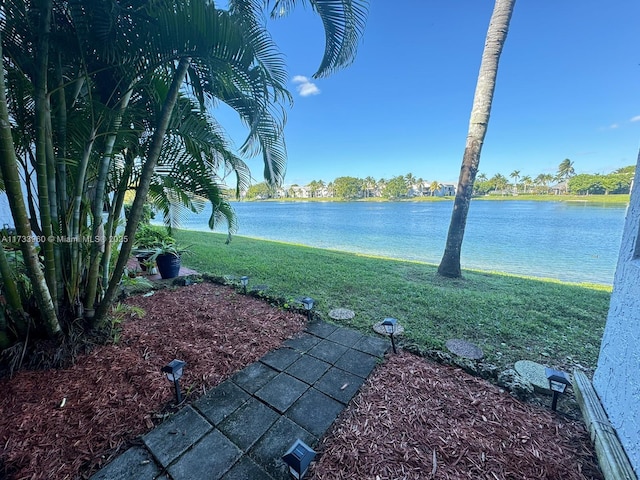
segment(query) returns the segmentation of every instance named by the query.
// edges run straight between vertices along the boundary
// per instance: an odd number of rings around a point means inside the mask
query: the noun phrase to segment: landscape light
[[[302,305],[303,303],[304,308],[307,312],[309,322],[311,319],[311,311],[313,307],[315,302],[312,298],[308,297],[305,297],[301,299]]]
[[[289,467],[290,476],[298,480],[302,478],[317,453],[302,441],[303,440],[298,439],[296,441],[285,454],[282,459]]]
[[[564,393],[568,385],[572,385],[569,376],[566,372],[556,370],[549,368],[545,368],[545,372],[549,382],[549,387],[553,394],[552,404],[551,407],[552,411],[556,411],[557,403],[559,395]]]
[[[163,367],[162,367],[161,371],[166,374],[168,380],[174,383],[176,399],[176,403],[180,404],[182,400],[182,397],[179,384],[179,380],[183,375],[183,371],[185,364],[187,363],[181,360],[175,359],[170,362],[170,363]]]
[[[246,294],[247,292],[247,286],[249,281],[249,277],[247,276],[242,276],[240,279],[241,284],[243,288],[243,293]]]
[[[394,339],[394,334],[396,330],[397,326],[397,320],[394,318],[385,318],[381,324],[385,329],[386,333],[390,336],[392,347],[394,353],[398,353],[397,352]]]

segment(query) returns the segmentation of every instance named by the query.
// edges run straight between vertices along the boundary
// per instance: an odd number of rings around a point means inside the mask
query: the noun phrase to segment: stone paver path
[[[210,391],[191,406],[187,406],[141,438],[144,445],[132,447],[94,475],[91,480],[123,480],[127,479],[150,480],[216,479],[229,480],[283,480],[290,478],[281,457],[298,438],[314,447],[357,391],[390,346],[388,339],[370,337],[350,329],[323,322],[313,322],[297,337],[285,341],[282,347],[267,354]]]

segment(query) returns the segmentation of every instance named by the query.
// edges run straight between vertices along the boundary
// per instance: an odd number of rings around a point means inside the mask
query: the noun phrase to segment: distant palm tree
[[[415,176],[411,173],[407,173],[404,178],[409,188],[411,188],[416,182],[417,181]]]
[[[573,166],[574,162],[567,158],[561,162],[558,168],[557,175],[558,180],[565,182],[565,193],[567,192],[568,182],[571,177],[575,175],[575,170]]]
[[[478,181],[482,182],[486,182],[488,179],[487,175],[484,173],[479,173],[476,178]]]
[[[511,18],[516,0],[496,0],[487,34],[479,73],[477,81],[467,138],[457,190],[444,253],[438,269],[439,274],[446,277],[457,278],[461,276],[460,258],[468,211],[473,193],[473,187],[479,164],[482,147],[488,126],[498,68],[499,59],[506,39]]]
[[[522,178],[523,189],[525,194],[527,193],[527,187],[532,185],[533,182],[531,177],[528,175],[524,176]]]
[[[515,171],[511,172],[510,177],[514,179],[514,192],[517,193],[518,185],[518,181],[520,177],[520,171],[518,170],[513,170]]]
[[[439,182],[438,182],[434,180],[431,184],[430,187],[431,192],[431,196],[435,196],[435,193],[439,190],[440,186]]]
[[[365,189],[365,197],[371,197],[374,190],[376,186],[376,182],[374,178],[370,176],[368,176],[364,179]]]

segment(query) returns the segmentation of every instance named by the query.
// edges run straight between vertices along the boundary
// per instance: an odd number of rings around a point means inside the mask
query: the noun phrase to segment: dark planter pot
[[[156,261],[157,267],[162,279],[168,279],[177,277],[179,274],[181,263],[181,257],[171,254],[162,254],[157,256]]]
[[[143,272],[147,270],[147,266],[146,263],[153,255],[153,253],[150,253],[142,255],[136,256],[137,259],[140,267]]]

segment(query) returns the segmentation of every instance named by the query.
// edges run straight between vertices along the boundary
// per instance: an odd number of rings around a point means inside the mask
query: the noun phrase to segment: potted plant
[[[181,265],[181,259],[182,255],[190,253],[188,248],[177,246],[173,240],[169,242],[165,241],[155,248],[150,260],[155,260],[157,267],[162,279],[168,279],[178,277]]]
[[[139,261],[140,266],[143,271],[147,271],[150,261],[152,265],[156,260],[151,258],[156,253],[156,249],[160,247],[164,244],[170,244],[175,242],[166,231],[160,228],[155,228],[150,225],[141,224],[135,234],[133,253]]]

